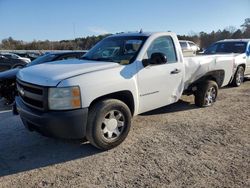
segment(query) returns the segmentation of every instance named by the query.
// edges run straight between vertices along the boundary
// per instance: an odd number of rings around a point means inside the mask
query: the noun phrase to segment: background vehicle
[[[200,50],[199,46],[193,42],[192,41],[180,40],[179,39],[179,43],[180,43],[183,54],[184,57],[193,56],[195,56],[197,52],[198,51]]]
[[[22,52],[24,53],[18,52],[12,52],[15,54],[21,57],[28,58],[32,61],[36,59],[38,57],[42,55],[42,53],[30,52]]]
[[[86,138],[95,146],[104,150],[110,149],[120,144],[126,137],[130,129],[132,116],[177,102],[183,93],[195,96],[195,104],[200,107],[210,106],[217,100],[218,88],[227,85],[232,76],[233,62],[232,57],[200,57],[183,58],[180,45],[176,35],[170,32],[154,33],[141,33],[117,34],[106,38],[97,44],[79,60],[71,60],[47,63],[23,69],[18,72],[17,79],[17,87],[19,95],[16,99],[16,108],[25,126],[30,130],[34,130],[46,135],[50,135],[65,138]],[[117,49],[111,53],[105,53],[106,49]]]
[[[204,55],[225,54],[227,55],[230,54],[234,56],[235,62],[235,66],[234,73],[233,77],[231,81],[231,84],[235,86],[240,86],[244,79],[244,74],[246,75],[250,75],[250,39],[227,39],[225,40],[219,41],[215,43],[210,46],[204,51]]]
[[[20,68],[26,66],[27,63],[20,59],[13,59],[11,56],[7,55],[7,56],[0,54],[0,72],[1,72],[11,69],[16,68]]]
[[[7,58],[12,59],[17,59],[22,61],[26,63],[30,63],[32,61],[28,58],[19,56],[19,55],[12,53],[1,53],[1,55]]]
[[[13,69],[6,71],[0,73],[0,97],[3,97],[8,101],[6,102],[10,104],[13,103],[15,97],[17,93],[16,90],[16,75],[20,69],[18,68],[14,68],[16,69]],[[39,57],[30,63],[25,65],[25,67],[27,67],[37,65],[43,63],[62,60],[79,58],[87,52],[83,51],[81,51],[73,52],[75,51],[71,52],[58,52],[46,53],[46,54]]]

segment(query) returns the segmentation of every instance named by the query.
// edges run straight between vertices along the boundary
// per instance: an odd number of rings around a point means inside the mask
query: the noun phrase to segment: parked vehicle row
[[[23,53],[19,52],[14,52],[15,54],[20,56],[21,57],[28,58],[32,61],[35,60],[35,59],[43,54],[42,52],[21,52]]]
[[[139,33],[126,33],[109,36],[97,44],[80,59],[51,62],[25,68],[19,71],[17,75],[17,87],[19,96],[15,98],[16,104],[12,112],[18,112],[26,128],[32,131],[34,130],[43,134],[63,138],[72,138],[76,139],[85,138],[98,148],[105,150],[113,148],[122,143],[127,136],[131,126],[131,117],[178,101],[182,94],[195,95],[195,104],[199,107],[207,107],[213,105],[217,98],[219,88],[228,85],[234,77],[236,67],[234,55],[208,55],[183,58],[181,47],[176,35],[171,32],[147,33]]]
[[[80,51],[74,52],[75,51],[71,52],[56,52],[46,53],[32,61],[31,63],[25,64],[21,67],[17,67],[13,69],[8,70],[3,72],[0,72],[0,97],[4,97],[7,101],[8,104],[12,104],[14,101],[15,97],[17,93],[16,88],[16,75],[20,69],[20,68],[25,67],[25,68],[28,67],[44,63],[48,62],[64,60],[71,59],[79,58],[86,53],[84,51]]]

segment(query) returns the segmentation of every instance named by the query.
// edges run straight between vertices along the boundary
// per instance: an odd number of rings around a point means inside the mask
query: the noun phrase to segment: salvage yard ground
[[[33,132],[29,132],[24,129],[18,116],[12,116],[6,107],[0,114],[0,187],[84,187],[193,187],[250,187],[250,81],[246,81],[240,88],[225,88],[220,90],[218,100],[211,108],[198,108],[194,106],[192,96],[182,98],[178,103],[135,117],[133,121],[133,126],[128,137],[122,145],[110,151],[102,152],[96,149],[87,143],[80,144],[76,141],[70,141],[60,140],[43,137]]]

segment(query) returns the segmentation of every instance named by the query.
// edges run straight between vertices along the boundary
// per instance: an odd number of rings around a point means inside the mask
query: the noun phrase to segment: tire
[[[237,69],[237,70],[235,74],[232,82],[231,85],[235,87],[238,87],[243,83],[244,79],[244,68],[241,66],[240,65]]]
[[[127,136],[129,132],[131,125],[131,114],[130,110],[126,104],[121,101],[114,99],[106,99],[95,104],[90,108],[87,127],[86,133],[86,137],[89,142],[96,147],[102,150],[108,150],[113,148],[117,146],[123,142]]]
[[[216,100],[218,93],[218,86],[216,82],[211,80],[207,80],[207,81],[201,83],[197,86],[197,90],[195,94],[195,105],[199,107],[207,107],[213,105],[214,102],[216,102]]]

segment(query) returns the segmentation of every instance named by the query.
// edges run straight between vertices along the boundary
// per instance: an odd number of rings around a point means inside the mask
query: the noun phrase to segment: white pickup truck
[[[233,68],[233,59],[225,56],[221,57],[213,56],[183,58],[182,51],[176,34],[169,32],[159,32],[157,33],[132,33],[112,35],[101,41],[79,60],[66,60],[58,62],[51,62],[34,66],[20,70],[17,76],[17,87],[19,95],[16,99],[16,108],[25,126],[30,130],[34,130],[46,135],[64,138],[86,138],[95,146],[104,150],[110,149],[120,144],[127,137],[131,124],[131,117],[178,101],[183,93],[195,95],[195,104],[200,107],[212,105],[216,100],[218,88],[227,85],[232,78]]]

